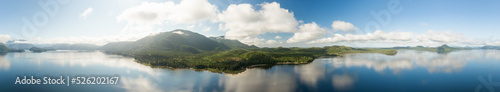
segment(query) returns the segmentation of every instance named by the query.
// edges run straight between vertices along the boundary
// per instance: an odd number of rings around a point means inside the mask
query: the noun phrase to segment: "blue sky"
[[[293,47],[318,47],[330,45],[344,45],[358,47],[378,47],[423,45],[430,46],[437,46],[443,44],[449,44],[455,46],[469,46],[500,45],[500,28],[496,27],[500,24],[500,0],[494,0],[368,0],[207,0],[102,0],[98,2],[94,1],[74,0],[1,0],[0,5],[0,41],[4,42],[13,39],[26,39],[32,43],[87,43],[103,45],[109,42],[124,41],[131,41],[160,32],[170,31],[176,29],[185,29],[200,33],[206,36],[217,36],[226,35],[228,39],[236,39],[248,44],[253,44],[264,47],[274,47],[278,46]],[[56,13],[52,16],[45,10],[43,5],[48,2],[57,6]],[[34,27],[39,30],[35,32],[22,29],[27,25],[22,18],[34,23]],[[244,17],[236,16],[244,12],[230,11],[228,7],[235,9],[254,11]],[[146,20],[142,13],[147,14],[158,14],[153,20]],[[389,10],[390,20],[384,15],[374,16],[372,12],[379,14]],[[39,25],[33,20],[34,16],[44,22]],[[366,29],[371,25],[379,25],[379,28]],[[82,18],[83,13],[89,9],[93,10]],[[252,26],[247,28],[238,27],[238,25],[247,25]],[[377,18],[383,18],[384,24],[378,21]],[[390,12],[394,8],[401,11]],[[36,15],[45,14],[45,18]],[[51,6],[49,10],[56,9]],[[262,7],[269,6],[267,10]],[[244,6],[250,5],[251,9]],[[337,21],[337,25],[331,26]],[[208,5],[203,7],[198,5]],[[191,17],[181,17],[187,15]],[[209,8],[213,5],[214,9]]]

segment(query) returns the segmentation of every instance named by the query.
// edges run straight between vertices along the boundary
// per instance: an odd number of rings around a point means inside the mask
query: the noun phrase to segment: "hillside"
[[[11,42],[7,42],[6,45],[8,48],[13,49],[29,49],[33,47],[34,47],[34,45],[29,43],[23,43]]]
[[[487,46],[489,45],[481,47],[481,49],[496,49],[500,50],[500,46]]]
[[[254,45],[250,46],[242,43],[240,41],[236,40],[225,39],[224,36],[219,36],[221,37],[210,37],[208,38],[219,43],[221,45],[218,45],[223,47],[221,48],[230,49],[244,49],[257,48],[259,48]]]
[[[9,48],[2,43],[0,43],[0,54],[4,54],[8,52],[9,52]]]
[[[242,49],[249,48],[257,48],[254,46],[252,47],[235,40],[215,39],[210,39],[200,34],[193,32],[185,30],[172,30],[174,31],[160,33],[155,35],[145,37],[136,41],[132,42],[115,42],[104,45],[99,49],[109,52],[124,52],[133,53],[156,54],[164,54],[172,52],[188,54],[197,54],[202,52],[218,50]]]

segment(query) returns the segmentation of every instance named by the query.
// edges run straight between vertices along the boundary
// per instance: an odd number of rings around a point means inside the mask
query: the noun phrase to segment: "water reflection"
[[[429,73],[443,72],[447,73],[460,72],[464,66],[465,67],[468,61],[479,59],[487,59],[500,60],[500,56],[498,51],[494,50],[468,50],[452,52],[448,54],[440,54],[433,52],[421,51],[405,50],[401,50],[394,56],[389,56],[381,54],[350,54],[340,58],[327,58],[326,61],[332,61],[333,66],[336,68],[341,68],[360,67],[364,67],[368,68],[373,69],[378,72],[382,72],[387,69],[391,70],[396,74],[404,70],[410,70],[418,67],[422,67],[426,68]]]
[[[313,87],[316,87],[317,83],[317,81],[325,78],[325,74],[326,72],[325,67],[322,62],[316,62],[305,65],[301,65],[296,67],[294,67],[294,73],[298,74],[301,81]]]
[[[161,89],[158,88],[158,85],[151,80],[142,76],[141,76],[137,78],[122,77],[121,80],[122,88],[126,89],[129,92],[162,92]]]
[[[296,85],[295,83],[296,83],[294,78],[292,74],[284,72],[276,72],[270,73],[270,72],[263,69],[251,69],[237,75],[229,75],[228,74],[227,79],[221,79],[221,82],[223,82],[225,86],[224,87],[224,91],[229,92],[289,92],[294,90]]]
[[[334,74],[332,78],[332,83],[334,88],[338,90],[344,90],[351,89],[354,84],[355,80],[356,82],[356,77],[352,75],[346,74]]]
[[[50,63],[58,65],[62,67],[68,66],[72,67],[79,66],[84,68],[89,66],[100,65],[113,68],[126,68],[126,70],[122,70],[130,74],[130,70],[135,70],[147,73],[151,76],[157,76],[161,73],[155,71],[153,68],[134,62],[133,63],[134,59],[117,55],[108,55],[104,53],[97,51],[86,51],[86,52],[70,50],[59,50],[61,51],[56,51],[46,52],[42,54],[40,53],[16,53],[8,57],[19,59],[29,59],[27,60],[36,63],[38,63],[39,66],[44,63]],[[159,78],[157,77],[157,79],[161,79]]]
[[[238,74],[232,75],[219,74],[206,71],[197,71],[186,69],[180,69],[176,70],[153,68],[134,62],[134,58],[129,58],[116,55],[109,55],[97,51],[93,52],[63,51],[40,53],[13,53],[6,56],[0,56],[0,70],[13,71],[16,73],[7,75],[29,74],[38,69],[44,69],[50,71],[51,66],[59,70],[64,69],[63,73],[79,73],[83,72],[96,73],[112,73],[119,74],[121,78],[119,85],[109,85],[116,87],[103,87],[100,89],[111,89],[114,91],[127,91],[131,92],[144,91],[151,92],[174,91],[214,91],[218,92],[222,91],[237,92],[264,92],[268,91],[275,92],[304,91],[371,91],[379,89],[389,89],[393,87],[400,87],[402,88],[410,86],[417,88],[435,88],[421,85],[435,85],[440,82],[440,78],[453,79],[447,81],[464,80],[459,77],[451,78],[445,75],[433,76],[433,78],[415,78],[407,76],[423,75],[428,76],[433,73],[444,74],[454,74],[458,76],[468,75],[470,73],[453,73],[456,72],[461,72],[468,64],[477,62],[481,63],[485,62],[487,63],[500,61],[500,51],[496,50],[476,50],[458,51],[445,54],[438,54],[434,52],[403,50],[399,50],[397,55],[391,56],[380,54],[367,53],[363,54],[350,54],[343,57],[325,58],[317,59],[310,64],[298,65],[278,65],[268,69],[252,68]],[[36,63],[38,68],[33,68],[20,69],[27,63]],[[475,82],[476,76],[472,76],[472,87],[476,86]],[[89,71],[84,69],[90,69],[98,67],[97,71]],[[394,73],[389,75],[382,74],[388,71]],[[92,88],[96,86],[83,86],[83,88]],[[421,70],[426,73],[416,72],[413,70]],[[0,85],[13,85],[9,83]],[[6,73],[0,71],[0,75]],[[57,72],[50,75],[59,73]]]
[[[9,60],[7,59],[5,55],[0,55],[0,70],[7,70],[7,72],[10,68],[11,64]]]

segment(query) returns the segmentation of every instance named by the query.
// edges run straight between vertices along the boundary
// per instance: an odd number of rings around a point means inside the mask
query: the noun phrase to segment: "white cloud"
[[[181,34],[179,35],[185,34],[181,31],[175,31],[171,33]]]
[[[261,38],[255,37],[246,37],[238,40],[240,41],[240,42],[251,45],[260,45],[265,43],[262,43],[266,40]]]
[[[358,35],[348,34],[343,35],[341,34],[336,34],[335,33],[333,37],[324,38],[316,40],[309,42],[310,43],[325,43],[346,42],[375,42],[396,43],[414,43],[431,44],[435,45],[439,44],[457,44],[461,45],[465,44],[474,45],[479,45],[482,43],[474,43],[474,42],[463,35],[458,33],[444,32],[437,32],[430,30],[427,33],[423,34],[417,34],[409,32],[392,32],[386,33],[382,31],[378,30],[373,33],[362,34]]]
[[[219,29],[227,31],[225,36],[229,39],[236,39],[245,42],[250,42],[243,40],[250,38],[256,38],[257,35],[268,33],[272,33],[285,32],[289,33],[297,31],[298,21],[294,18],[294,14],[286,9],[280,7],[279,3],[274,2],[272,3],[266,3],[260,4],[262,10],[254,10],[253,6],[249,4],[244,4],[232,5],[228,6],[227,10],[223,11],[218,17],[218,21],[222,23],[219,25]]]
[[[266,41],[266,44],[275,44],[279,43],[275,40],[270,40]]]
[[[87,8],[84,12],[80,14],[80,17],[84,20],[86,20],[87,16],[88,16],[93,13],[93,9],[94,8],[91,7]]]
[[[203,31],[210,31],[211,29],[211,27],[205,27],[204,26]]]
[[[7,41],[11,39],[10,35],[0,35],[0,43],[6,42]]]
[[[164,22],[172,22],[176,23],[189,24],[204,20],[209,20],[215,18],[217,11],[217,7],[211,4],[206,0],[183,0],[178,4],[174,4],[176,3],[170,1],[162,3],[148,2],[143,2],[141,5],[127,9],[118,16],[117,19],[119,21],[125,21],[129,23],[136,24],[161,24]]]
[[[192,29],[190,30],[194,29],[195,25],[189,25],[188,27],[187,25],[187,29]]]
[[[283,37],[279,36],[275,36],[275,39],[281,39]]]
[[[485,43],[485,45],[499,46],[500,46],[500,40],[496,40],[494,41],[490,41]]]
[[[338,31],[351,32],[357,32],[355,31],[360,30],[352,24],[344,21],[333,21],[332,25],[331,25],[334,30],[334,31]]]
[[[304,24],[300,26],[299,27],[299,31],[292,36],[291,38],[287,40],[287,43],[293,43],[305,41],[308,41],[316,39],[323,37],[325,33],[325,29],[320,27],[315,22],[311,22],[313,23]]]

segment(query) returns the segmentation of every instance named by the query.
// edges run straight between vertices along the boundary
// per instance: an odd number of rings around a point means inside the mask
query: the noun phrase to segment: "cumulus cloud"
[[[334,31],[338,31],[349,32],[357,32],[355,31],[360,30],[352,24],[344,21],[333,21],[332,25],[331,25]]]
[[[299,31],[292,36],[291,38],[287,40],[287,43],[293,43],[305,41],[308,41],[316,39],[323,37],[325,33],[325,29],[320,27],[315,22],[311,22],[313,23],[310,23],[299,26]]]
[[[283,37],[279,36],[275,36],[275,39],[281,39]]]
[[[178,4],[174,4],[176,3],[170,1],[162,3],[148,2],[143,2],[141,5],[127,9],[118,16],[117,19],[119,21],[125,21],[129,23],[136,24],[161,24],[164,22],[170,22],[186,24],[194,23],[198,21],[211,19],[215,18],[217,11],[217,7],[211,4],[206,0],[183,0]]]
[[[218,21],[221,22],[219,29],[227,31],[225,36],[229,39],[236,39],[245,42],[250,42],[244,39],[254,38],[258,35],[268,33],[275,33],[282,32],[291,33],[296,31],[299,23],[294,17],[294,14],[286,9],[280,7],[280,3],[273,2],[271,3],[266,3],[260,4],[262,10],[255,10],[253,6],[249,4],[244,4],[232,5],[228,6],[227,10],[223,11],[218,17]]]
[[[462,34],[449,32],[438,32],[430,30],[427,33],[423,34],[417,34],[410,32],[390,32],[388,33],[378,30],[373,33],[361,34],[357,35],[351,34],[334,34],[334,36],[320,39],[309,42],[307,43],[325,43],[346,42],[377,42],[398,43],[425,43],[446,44],[482,44],[480,43],[475,43]]]
[[[496,40],[494,41],[490,41],[485,43],[485,45],[499,46],[500,46],[500,40]]]
[[[87,8],[84,12],[80,14],[80,17],[84,20],[86,20],[87,16],[93,13],[93,9],[94,8],[90,7],[88,8]]]
[[[6,42],[7,41],[11,39],[10,35],[0,35],[0,43]]]
[[[266,41],[266,44],[275,44],[279,43],[275,40],[270,40]]]

